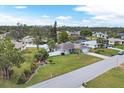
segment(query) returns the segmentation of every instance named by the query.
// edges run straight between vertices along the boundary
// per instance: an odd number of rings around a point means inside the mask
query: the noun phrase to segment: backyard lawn
[[[96,49],[92,49],[91,52],[93,52],[107,56],[112,56],[118,54],[118,52],[120,51],[111,49],[103,48],[98,48]]]
[[[37,83],[51,78],[51,74],[53,78],[54,77],[71,71],[82,67],[96,62],[101,60],[102,59],[98,58],[82,54],[80,56],[72,54],[68,55],[62,56],[49,57],[48,60],[52,60],[54,64],[47,64],[42,67],[38,70],[38,72],[27,84],[17,85],[16,83],[21,74],[25,69],[29,69],[29,67],[31,64],[33,57],[33,56],[36,51],[36,49],[28,49],[24,51],[25,61],[22,65],[21,68],[18,68],[14,67],[14,73],[11,79],[12,80],[8,80],[0,79],[0,87],[25,87],[33,85],[31,84],[35,84]]]
[[[115,68],[98,77],[95,79],[88,82],[87,85],[88,88],[124,88],[124,63],[122,67]]]
[[[124,45],[115,45],[114,47],[116,48],[123,49],[124,51]]]

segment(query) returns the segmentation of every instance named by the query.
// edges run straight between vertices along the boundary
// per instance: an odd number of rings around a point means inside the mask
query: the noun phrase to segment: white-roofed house
[[[49,46],[46,44],[42,44],[44,45],[39,45],[39,48],[44,48],[48,53],[49,51]],[[37,48],[37,45],[35,44],[26,44],[25,48]]]
[[[82,42],[83,45],[91,48],[97,48],[98,46],[98,44],[96,40],[90,40],[92,41],[88,41]]]
[[[24,44],[33,44],[33,39],[35,39],[31,36],[27,36],[25,37],[21,40],[23,43]]]

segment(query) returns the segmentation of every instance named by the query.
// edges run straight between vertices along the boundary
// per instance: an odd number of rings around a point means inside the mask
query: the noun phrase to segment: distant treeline
[[[111,33],[111,31],[117,33],[115,32],[119,32],[123,33],[124,31],[124,27],[76,27],[62,26],[63,27],[59,27],[58,26],[57,31],[81,31],[83,29],[91,29],[91,31],[102,32],[106,32],[110,31]],[[53,26],[30,26],[24,25],[23,24],[22,29],[25,29],[26,33],[28,30],[29,32],[35,27],[39,28],[40,29],[46,31],[44,30],[49,31],[51,31],[52,27]],[[7,32],[14,31],[18,29],[18,26],[0,26],[0,34]]]

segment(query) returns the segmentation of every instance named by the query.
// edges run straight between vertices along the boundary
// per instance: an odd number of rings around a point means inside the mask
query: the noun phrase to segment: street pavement
[[[111,57],[107,59],[103,60],[93,64],[86,66],[74,71],[67,73],[63,75],[61,75],[57,77],[50,79],[34,85],[29,87],[30,88],[77,88],[81,87],[81,86],[83,82],[87,82],[93,79],[109,70],[117,66],[122,63],[124,63],[124,55],[118,55]]]

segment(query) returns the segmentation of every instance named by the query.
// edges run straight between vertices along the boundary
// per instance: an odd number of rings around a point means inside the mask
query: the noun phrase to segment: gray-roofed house
[[[110,38],[108,39],[109,41],[109,45],[120,44],[124,45],[124,40],[117,38]]]
[[[118,36],[122,39],[124,39],[124,33],[117,33]]]
[[[70,42],[66,43],[58,44],[56,49],[57,51],[61,51],[61,53],[68,54],[74,50],[74,44],[72,43],[68,43]]]

